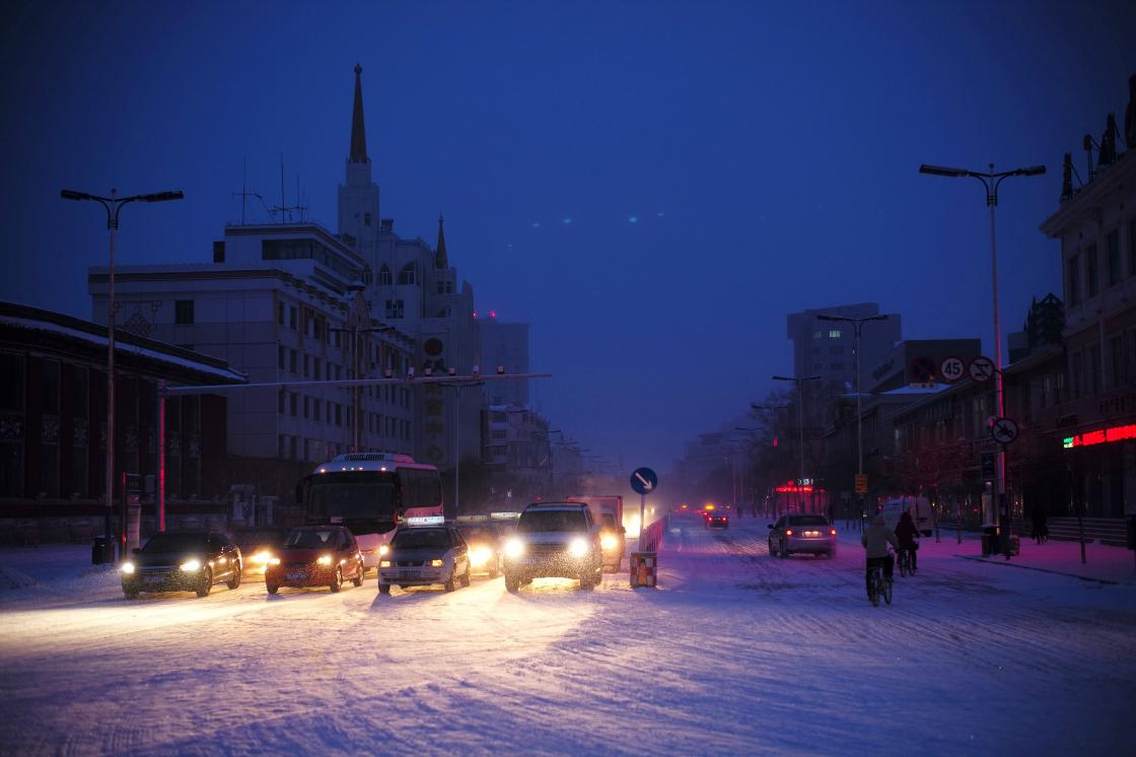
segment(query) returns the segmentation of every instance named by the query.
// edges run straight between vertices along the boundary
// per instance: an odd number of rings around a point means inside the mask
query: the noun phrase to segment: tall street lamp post
[[[771,379],[780,381],[791,382],[795,384],[798,394],[799,445],[800,455],[800,474],[797,487],[799,491],[803,496],[803,490],[805,475],[804,423],[804,414],[803,410],[804,402],[804,383],[821,380],[821,376],[789,377],[774,375]],[[802,495],[800,502],[804,501]]]
[[[111,539],[109,510],[113,505],[113,496],[115,459],[115,317],[116,313],[114,260],[120,211],[124,205],[137,201],[150,203],[184,199],[183,191],[168,191],[122,197],[117,197],[117,190],[112,188],[110,196],[106,197],[65,189],[60,194],[62,199],[76,201],[95,201],[102,205],[107,215],[107,227],[109,231],[108,296],[107,326],[108,330],[107,377],[107,391],[105,493],[107,513],[105,520],[105,537]],[[124,554],[126,535],[125,518],[121,528],[122,537],[120,547]]]
[[[997,413],[999,417],[1004,417],[1005,413],[998,285],[996,235],[996,209],[998,202],[998,190],[1002,181],[1011,176],[1035,176],[1045,174],[1045,165],[1040,165],[995,173],[992,162],[988,171],[984,172],[960,168],[937,166],[925,164],[920,166],[919,173],[952,178],[967,177],[978,179],[984,186],[989,216],[992,274],[994,358],[996,368],[995,375],[995,386]],[[1009,557],[1011,520],[1005,489],[1006,472],[1005,451],[1004,445],[999,445],[996,461],[996,493],[998,498],[1000,535],[1005,554]]]
[[[885,320],[889,317],[885,314],[857,318],[837,315],[818,314],[816,319],[826,321],[839,321],[852,323],[854,327],[854,347],[856,368],[857,432],[857,477],[863,477],[862,413],[861,366],[861,341],[863,324],[870,321]],[[857,493],[861,523],[864,515],[863,493]]]

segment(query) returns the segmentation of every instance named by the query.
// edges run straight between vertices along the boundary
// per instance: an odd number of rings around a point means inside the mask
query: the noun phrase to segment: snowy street
[[[924,540],[917,577],[896,579],[894,605],[874,609],[865,598],[861,548],[845,531],[836,560],[802,557],[780,560],[767,555],[765,522],[748,519],[709,533],[695,517],[673,521],[661,554],[660,589],[631,591],[625,573],[611,576],[593,593],[578,592],[573,582],[539,579],[513,597],[501,580],[479,579],[452,594],[422,590],[378,596],[373,574],[361,588],[283,591],[272,598],[256,580],[197,599],[189,592],[124,600],[115,574],[85,566],[80,548],[44,548],[43,558],[62,552],[70,565],[32,586],[26,576],[35,554],[8,550],[0,564],[0,753],[275,753],[632,752],[672,750],[685,753],[794,752],[849,754],[1111,754],[1128,742],[1136,694],[1136,582],[1107,585],[1029,570],[1015,570],[956,557],[974,545]]]

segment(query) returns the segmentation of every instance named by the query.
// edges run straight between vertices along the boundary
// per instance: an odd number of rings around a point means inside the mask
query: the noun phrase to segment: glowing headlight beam
[[[130,575],[135,573],[135,566],[131,561],[127,561],[122,563],[119,569],[123,574]]]
[[[188,572],[195,572],[201,569],[201,562],[196,559],[191,559],[184,562],[179,566],[181,571]]]
[[[572,540],[569,545],[569,552],[572,557],[579,558],[583,557],[588,554],[590,548],[588,542],[582,538],[578,537]]]

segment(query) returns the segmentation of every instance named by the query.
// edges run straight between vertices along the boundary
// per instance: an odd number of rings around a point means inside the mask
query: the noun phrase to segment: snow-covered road
[[[849,536],[836,560],[768,557],[764,523],[747,520],[725,532],[708,532],[692,519],[665,541],[659,591],[631,591],[624,575],[609,576],[595,593],[579,593],[570,582],[538,581],[512,597],[500,580],[481,580],[452,594],[420,591],[379,598],[373,577],[360,589],[285,592],[270,598],[255,581],[199,600],[187,593],[124,601],[113,573],[77,571],[37,586],[0,592],[0,753],[492,752],[794,752],[854,754],[1021,754],[1114,753],[1126,743],[1136,706],[1136,585],[1107,586],[960,559],[955,544],[924,545],[918,577],[898,580],[894,606],[871,608],[863,594],[862,556]]]

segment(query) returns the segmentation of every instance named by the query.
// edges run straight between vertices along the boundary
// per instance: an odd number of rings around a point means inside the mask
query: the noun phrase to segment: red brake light
[[[838,534],[837,533],[836,529],[830,529],[830,534],[834,536]]]
[[[786,533],[787,536],[791,536],[793,533],[794,532],[790,529],[787,529],[785,533]]]

